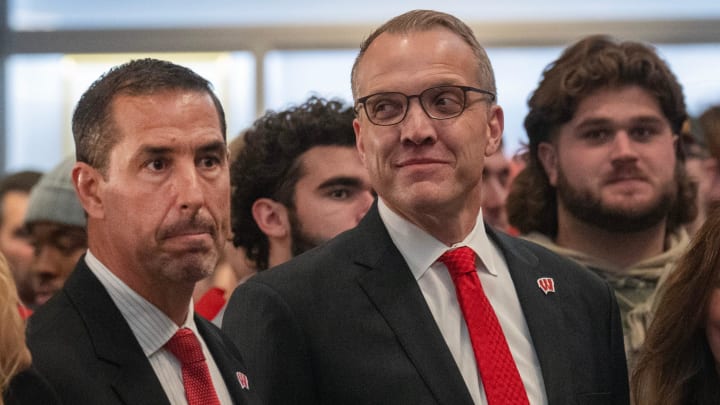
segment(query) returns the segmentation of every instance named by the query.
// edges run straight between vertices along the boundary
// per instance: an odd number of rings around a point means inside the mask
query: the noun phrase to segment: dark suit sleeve
[[[295,319],[291,306],[274,290],[266,285],[251,279],[237,288],[230,299],[223,321],[222,329],[237,346],[247,363],[250,381],[256,388],[266,405],[278,405],[293,404],[300,405],[317,403],[314,385],[310,358],[304,334]]]
[[[69,345],[55,342],[45,339],[38,341],[31,338],[29,344],[33,357],[33,364],[37,371],[48,381],[59,397],[61,402],[65,404],[94,403],[101,403],[114,404],[119,403],[117,396],[109,390],[107,385],[100,383],[106,377],[111,376],[109,368],[89,366],[85,358]],[[78,346],[92,347],[83,337],[78,336]],[[90,348],[87,353],[92,353]]]

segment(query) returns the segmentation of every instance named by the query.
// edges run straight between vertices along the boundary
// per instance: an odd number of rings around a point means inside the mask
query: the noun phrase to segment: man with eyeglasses
[[[503,111],[495,102],[495,87],[491,63],[469,28],[455,17],[434,11],[415,10],[394,18],[379,28],[363,43],[352,73],[353,94],[356,100],[355,141],[379,199],[357,227],[275,269],[254,276],[234,292],[222,325],[248,357],[248,367],[255,372],[258,389],[268,404],[523,404],[628,403],[627,376],[617,304],[609,286],[580,266],[531,243],[493,231],[483,223],[481,207],[483,161],[497,149],[503,128]]]

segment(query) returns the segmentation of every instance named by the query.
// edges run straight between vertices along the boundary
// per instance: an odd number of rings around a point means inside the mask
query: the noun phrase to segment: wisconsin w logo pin
[[[546,295],[549,293],[555,293],[555,289],[554,282],[553,278],[545,277],[537,279],[537,283],[539,287],[545,294]]]
[[[249,390],[249,381],[247,377],[244,373],[238,371],[237,373],[236,371],[236,376],[240,385],[242,389]]]

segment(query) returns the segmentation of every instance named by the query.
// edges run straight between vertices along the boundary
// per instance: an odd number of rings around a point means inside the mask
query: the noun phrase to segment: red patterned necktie
[[[165,348],[171,352],[180,362],[182,366],[182,378],[187,400],[189,405],[221,405],[214,388],[206,361],[200,343],[192,330],[185,328],[181,328],[175,334],[165,345]]]
[[[455,285],[457,298],[463,313],[470,337],[478,368],[489,405],[511,405],[530,404],[516,365],[513,359],[506,340],[496,315],[491,304],[485,294],[479,279],[475,265],[475,253],[468,247],[462,247],[445,252],[438,261],[443,262],[447,267]]]

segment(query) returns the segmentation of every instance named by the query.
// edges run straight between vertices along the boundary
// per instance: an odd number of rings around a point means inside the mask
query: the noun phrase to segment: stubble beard
[[[289,210],[289,219],[291,236],[292,240],[291,245],[291,252],[293,257],[297,256],[311,249],[316,247],[325,242],[323,239],[309,235],[305,232],[294,208]]]
[[[168,257],[161,259],[156,268],[159,268],[161,273],[165,278],[176,282],[189,283],[195,283],[205,278],[213,273],[220,256],[217,249],[216,248],[205,252],[186,252],[180,257]]]

